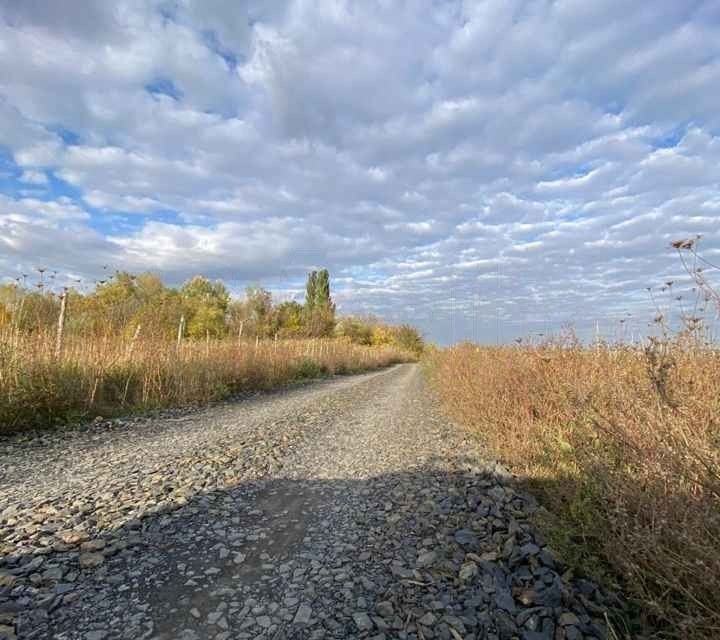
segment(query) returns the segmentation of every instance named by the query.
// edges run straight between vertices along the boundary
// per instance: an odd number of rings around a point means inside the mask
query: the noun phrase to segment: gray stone
[[[79,560],[80,566],[83,568],[94,568],[99,566],[103,564],[106,558],[101,554],[97,553],[84,553],[80,555]]]
[[[567,640],[583,640],[583,634],[578,627],[572,626],[564,626],[565,638]]]
[[[497,592],[495,596],[495,602],[498,607],[503,610],[511,614],[515,613],[517,609],[515,602],[512,596],[509,591],[502,590]]]
[[[348,638],[452,640],[463,638],[554,640],[556,631],[567,640],[582,640],[578,634],[602,636],[603,600],[596,587],[562,581],[532,523],[530,503],[495,477],[481,444],[451,424],[436,409],[415,367],[400,367],[366,377],[341,379],[238,403],[228,402],[194,412],[177,411],[121,425],[110,420],[88,432],[59,430],[31,436],[27,447],[11,438],[0,449],[0,467],[9,474],[5,499],[12,506],[0,523],[2,565],[0,593],[0,623],[27,638],[84,638],[93,631],[148,640],[162,636],[182,640],[251,640],[296,636],[316,640]],[[94,571],[79,571],[80,553],[105,556]],[[42,579],[48,564],[65,573],[51,571]],[[580,624],[566,615],[569,605]],[[6,599],[15,607],[6,615]],[[333,348],[316,343],[313,350]]]
[[[430,612],[426,612],[423,616],[418,619],[418,622],[424,626],[428,627],[432,627],[437,621],[437,617]]]
[[[371,619],[366,612],[355,612],[352,616],[356,626],[359,631],[368,631],[372,629],[374,625]]]
[[[565,612],[560,615],[558,622],[561,626],[579,625],[580,623],[579,619],[574,613],[570,612]]]
[[[5,640],[16,640],[16,636],[14,627],[4,624],[0,624],[0,639]]]
[[[431,567],[437,560],[437,553],[433,551],[429,551],[422,554],[417,558],[416,565],[421,568]]]
[[[454,537],[456,542],[464,547],[475,549],[479,547],[479,541],[476,535],[471,531],[467,529],[460,529],[455,532]]]
[[[478,575],[478,566],[475,562],[469,561],[462,565],[459,573],[459,577],[461,581],[466,582],[470,581]]]
[[[312,608],[306,604],[302,604],[298,609],[294,618],[293,623],[297,625],[308,625],[311,619],[312,613]]]
[[[257,625],[263,628],[268,628],[272,625],[272,621],[270,617],[265,615],[266,616],[259,616],[256,620]]]
[[[538,554],[540,552],[540,548],[536,544],[532,543],[528,543],[520,547],[520,553],[525,557]]]

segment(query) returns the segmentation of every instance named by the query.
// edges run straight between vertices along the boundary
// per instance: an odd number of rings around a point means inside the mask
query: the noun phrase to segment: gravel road
[[[606,637],[603,621],[607,598],[591,581],[570,579],[528,520],[536,508],[533,498],[516,492],[503,468],[487,460],[478,444],[440,415],[416,365],[402,365],[381,372],[323,382],[196,411],[140,420],[105,422],[79,429],[21,435],[0,440],[0,638],[201,640],[338,638],[474,640],[478,639],[569,640]]]

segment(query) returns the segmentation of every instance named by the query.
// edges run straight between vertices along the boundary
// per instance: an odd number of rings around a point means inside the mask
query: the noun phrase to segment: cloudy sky
[[[225,279],[238,291],[256,281],[286,296],[300,290],[306,270],[319,265],[330,268],[339,305],[346,312],[375,312],[390,319],[410,321],[441,342],[473,336],[489,341],[558,328],[571,321],[586,335],[597,323],[611,336],[621,317],[639,332],[651,313],[646,287],[682,276],[669,241],[701,233],[704,256],[720,260],[720,4],[715,0],[593,0],[361,0],[243,0],[128,0],[61,3],[49,0],[0,0],[0,276],[10,278],[41,265],[91,280],[107,265],[137,272],[151,269],[176,284],[196,272]]]

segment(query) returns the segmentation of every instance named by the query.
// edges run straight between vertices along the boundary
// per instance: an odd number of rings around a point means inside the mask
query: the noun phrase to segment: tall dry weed
[[[31,428],[131,411],[173,406],[199,405],[245,391],[268,389],[297,380],[329,374],[350,373],[373,369],[410,359],[410,355],[394,347],[368,347],[331,339],[237,341],[233,340],[183,341],[179,346],[166,340],[119,336],[84,337],[71,335],[66,337],[60,358],[55,353],[55,335],[50,332],[29,333],[6,331],[0,335],[0,434]]]
[[[645,349],[604,345],[589,350],[572,340],[535,347],[482,348],[467,344],[435,353],[431,373],[447,410],[459,421],[471,427],[542,496],[565,536],[567,554],[581,551],[577,561],[586,565],[597,557],[621,580],[625,590],[640,606],[642,622],[659,637],[708,639],[720,638],[720,352],[679,337],[653,340]]]

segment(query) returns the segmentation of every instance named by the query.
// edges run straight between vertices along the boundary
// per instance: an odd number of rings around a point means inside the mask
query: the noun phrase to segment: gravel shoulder
[[[487,459],[478,445],[440,415],[416,365],[402,365],[380,372],[336,380],[171,417],[98,425],[83,431],[24,435],[0,440],[0,638],[204,640],[326,638],[568,640],[607,637],[603,624],[606,597],[592,582],[571,581],[528,520],[536,508],[533,498],[517,493],[503,469]]]

